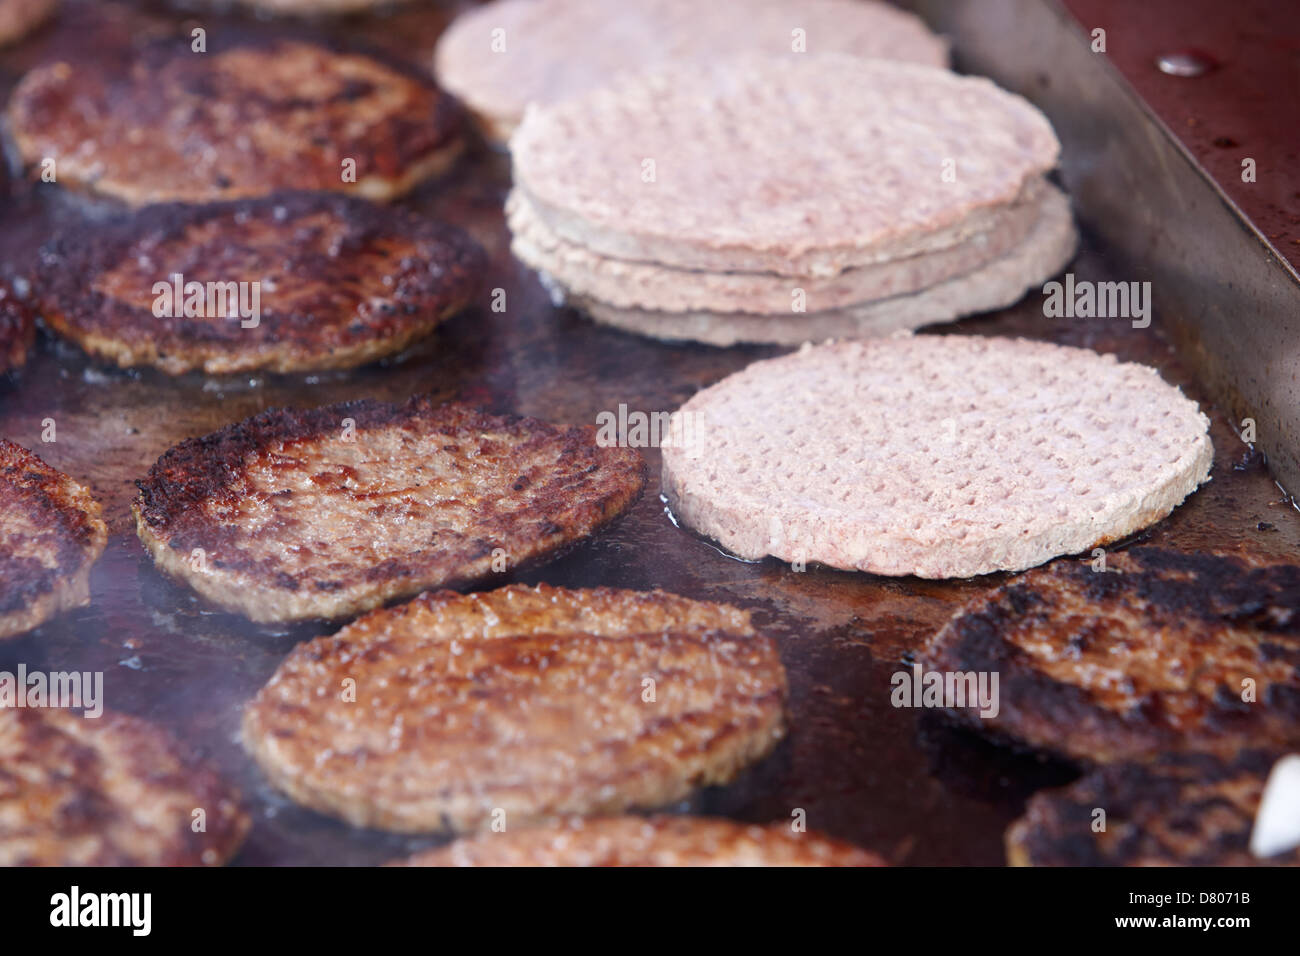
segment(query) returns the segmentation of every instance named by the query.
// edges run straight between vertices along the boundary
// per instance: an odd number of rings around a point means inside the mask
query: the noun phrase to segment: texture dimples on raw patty
[[[984,79],[957,76],[941,69],[827,53],[783,59],[751,56],[620,79],[606,87],[529,113],[510,142],[516,187],[553,234],[601,255],[689,269],[828,276],[848,268],[950,247],[983,230],[991,217],[1054,166],[1060,146],[1046,118],[1031,104]],[[956,181],[942,182],[944,157],[956,160]],[[643,182],[643,161],[654,160],[654,181]]]
[[[665,805],[686,797],[695,786],[728,782],[745,766],[768,754],[782,736],[786,678],[773,641],[754,632],[747,614],[735,608],[654,592],[514,586],[468,595],[440,591],[364,616],[337,634],[298,645],[244,712],[243,742],[271,780],[301,804],[356,824],[406,832],[484,829],[504,809],[508,827],[569,814],[598,814]],[[342,702],[335,690],[346,677],[356,681],[357,703]],[[645,679],[654,680],[654,697],[647,700]]]
[[[1153,369],[1084,350],[1022,340],[960,336],[901,335],[892,338],[818,346],[754,364],[693,396],[676,415],[694,414],[700,436],[695,447],[675,447],[670,439],[663,449],[663,490],[677,518],[743,558],[798,559],[881,574],[944,578],[1020,569],[1123,538],[1165,516],[1207,477],[1212,455],[1206,416]]]
[[[475,111],[490,138],[504,140],[518,123],[529,102],[548,104],[605,84],[618,73],[633,72],[667,62],[710,60],[748,51],[792,54],[793,29],[803,29],[808,49],[912,61],[940,67],[947,65],[947,44],[915,16],[880,3],[843,0],[739,0],[702,4],[694,0],[646,0],[614,6],[603,0],[508,0],[465,11],[446,29],[436,49],[435,68],[440,81]],[[494,47],[495,30],[504,30],[505,48]]]
[[[594,426],[559,426],[523,417],[491,415],[462,404],[439,405],[422,395],[398,406],[365,399],[307,410],[274,409],[172,448],[149,471],[134,506],[140,538],[164,572],[182,579],[211,601],[261,622],[350,616],[430,587],[464,586],[494,576],[499,554],[512,570],[586,537],[628,509],[645,487],[645,464],[634,449],[598,447]]]

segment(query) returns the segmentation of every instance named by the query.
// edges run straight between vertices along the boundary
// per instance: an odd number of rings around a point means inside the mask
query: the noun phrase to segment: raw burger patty
[[[237,793],[226,787],[212,770],[191,760],[170,735],[142,720],[107,712],[96,718],[83,717],[81,711],[0,707],[0,866],[148,866],[219,865],[233,856],[250,828],[249,818],[240,810]],[[195,810],[204,811],[204,831],[194,832]]]
[[[91,189],[135,205],[172,200],[198,202],[258,196],[287,188],[344,191],[379,200],[399,196],[449,165],[460,145],[460,114],[447,96],[420,74],[361,55],[290,40],[251,42],[201,54],[191,52],[188,38],[172,38],[126,54],[42,65],[23,77],[8,107],[10,126],[22,160],[38,175],[44,158],[56,159],[57,182]],[[355,182],[345,182],[345,160],[355,161]]]
[[[870,852],[812,833],[794,833],[788,824],[748,825],[720,819],[674,816],[571,819],[548,826],[481,834],[461,839],[448,846],[415,855],[400,865],[428,867],[470,866],[657,867],[716,866],[883,866],[885,862]]]
[[[348,197],[316,193],[286,193],[266,198],[197,206],[178,204],[155,206],[108,224],[87,223],[42,248],[33,288],[46,323],[94,355],[124,366],[152,365],[176,375],[198,368],[212,374],[264,369],[280,372],[355,366],[399,351],[469,303],[487,266],[486,254],[461,230],[427,218]],[[156,317],[157,282],[171,286],[176,275],[205,286],[202,315],[177,317],[171,309]],[[255,282],[261,315],[241,318],[239,283],[247,283],[243,293],[247,305]],[[187,293],[171,300],[176,311],[189,304]]]
[[[1077,238],[1067,198],[1050,186],[1041,201],[1041,213],[1026,240],[1006,255],[974,271],[947,280],[917,292],[826,311],[794,313],[787,307],[785,315],[688,311],[676,312],[615,307],[585,296],[568,297],[569,303],[588,312],[597,321],[634,333],[669,340],[691,340],[724,347],[741,342],[795,345],[835,338],[871,338],[1009,306],[1063,268],[1075,254]]]
[[[1212,456],[1207,419],[1178,389],[1163,382],[1156,370],[1085,350],[1023,340],[961,336],[902,335],[884,339],[823,345],[754,364],[694,396],[677,412],[676,434],[697,438],[663,447],[663,491],[679,520],[745,559],[773,556],[883,574],[946,578],[1025,568],[1123,538],[1163,518],[1207,477]]]
[[[0,279],[0,376],[25,364],[28,351],[34,342],[36,330],[34,320],[28,305],[15,297],[13,289]]]
[[[1137,548],[1106,556],[1107,572],[1094,571],[1091,561],[1061,561],[1012,580],[968,605],[932,638],[920,656],[924,668],[949,672],[998,672],[1001,706],[997,717],[983,720],[970,710],[956,709],[955,716],[977,728],[1084,761],[1106,762],[1146,757],[1179,748],[1235,752],[1242,747],[1300,746],[1300,564],[1258,564],[1230,555]]]
[[[602,256],[712,272],[740,271],[826,278],[851,268],[948,248],[986,231],[1030,183],[1054,167],[1060,146],[1045,116],[1029,103],[981,78],[961,77],[937,68],[834,54],[809,54],[793,57],[750,56],[626,78],[561,103],[531,111],[510,141],[515,185],[552,234]],[[949,159],[955,180],[943,181]]]
[[[489,137],[503,142],[522,117],[528,102],[547,104],[606,84],[616,74],[653,67],[665,61],[706,61],[748,51],[795,55],[796,30],[802,30],[808,52],[838,51],[863,56],[913,61],[938,67],[947,66],[947,42],[931,33],[919,18],[881,3],[840,0],[730,0],[704,5],[694,0],[640,0],[633,4],[612,5],[604,0],[497,0],[458,16],[439,41],[434,64],[440,81],[474,110]]]
[[[57,6],[57,0],[0,0],[0,46],[4,46],[19,40],[46,21],[53,13]]]
[[[258,621],[347,617],[429,588],[467,585],[527,562],[585,538],[629,508],[645,485],[645,464],[633,449],[598,447],[594,426],[558,426],[528,418],[490,415],[461,404],[440,405],[418,395],[400,406],[363,399],[309,410],[273,409],[170,449],[152,467],[133,506],[139,536],[158,565],[214,603]]]
[[[1268,774],[1279,754],[1258,750],[1246,750],[1225,758],[1193,752],[1161,754],[1148,763],[1120,763],[1101,768],[1068,787],[1041,793],[1030,799],[1025,814],[1006,831],[1007,861],[1020,866],[1211,866],[1300,865],[1300,849],[1261,859],[1249,852],[1250,836]],[[1105,810],[1105,831],[1093,831],[1096,809]]]
[[[64,610],[89,603],[89,570],[103,552],[107,539],[107,528],[101,518],[101,507],[87,489],[21,447],[0,438],[0,640],[27,632]]]
[[[754,632],[746,613],[726,605],[706,604],[659,592],[513,587],[482,593],[438,592],[365,616],[334,635],[298,645],[244,712],[244,744],[273,783],[305,806],[359,825],[406,832],[484,830],[503,819],[508,829],[551,817],[608,813],[673,804],[697,786],[728,782],[745,766],[765,756],[782,736],[786,678],[773,641]]]
[[[989,231],[971,237],[967,242],[936,252],[850,269],[834,277],[797,279],[773,274],[687,270],[603,257],[553,235],[537,217],[522,194],[512,193],[507,203],[508,222],[513,235],[512,252],[527,265],[544,272],[568,292],[615,307],[675,313],[698,311],[759,314],[791,318],[796,288],[804,295],[806,312],[818,313],[879,299],[904,295],[980,269],[1022,245],[1043,214],[1050,188],[1037,179],[1028,184],[1024,195],[1006,208]]]

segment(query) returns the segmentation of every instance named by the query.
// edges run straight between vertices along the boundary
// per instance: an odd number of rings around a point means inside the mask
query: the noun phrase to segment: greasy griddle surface
[[[442,325],[430,341],[387,365],[309,376],[210,379],[108,370],[87,361],[75,348],[43,338],[16,386],[0,382],[0,431],[90,486],[104,503],[111,541],[92,577],[92,604],[0,648],[0,668],[103,670],[107,706],[158,721],[211,757],[245,794],[256,826],[238,862],[252,864],[377,863],[440,841],[353,830],[293,805],[269,787],[236,742],[240,706],[261,687],[294,642],[333,630],[323,625],[273,631],[212,609],[156,571],[133,534],[128,507],[135,481],[169,445],[273,406],[320,404],[361,397],[398,400],[421,390],[559,422],[590,423],[605,410],[672,410],[699,389],[779,349],[663,345],[595,326],[571,311],[554,309],[532,275],[510,258],[501,207],[509,181],[505,157],[479,149],[444,180],[427,185],[403,204],[464,226],[489,249],[494,263],[479,307]],[[773,756],[731,786],[699,794],[688,809],[753,821],[788,819],[795,808],[805,809],[809,826],[874,850],[895,863],[997,864],[1003,862],[1002,833],[1033,789],[1073,779],[1071,769],[996,749],[921,712],[890,707],[890,678],[905,654],[945,621],[957,605],[1005,576],[953,583],[881,578],[814,568],[800,574],[777,562],[741,563],[671,524],[658,497],[659,453],[648,449],[652,483],[634,511],[585,546],[518,579],[567,586],[662,587],[691,597],[739,603],[778,641],[790,681],[790,735]],[[1141,540],[1173,548],[1248,547],[1283,556],[1300,551],[1300,518],[1218,412],[1206,406],[1217,451],[1212,482]],[[1116,319],[1044,319],[1039,295],[1016,308],[950,328],[955,333],[1022,335],[1107,351],[1160,367],[1166,378],[1206,402],[1159,334]],[[17,50],[0,51],[0,94],[6,96],[21,72],[44,57],[144,35],[134,15],[95,12],[72,0],[58,25]],[[89,206],[48,187],[22,188],[0,208],[0,271],[9,271],[60,222],[72,222]],[[447,12],[418,7],[347,29],[423,62]],[[1138,280],[1144,277],[1109,267],[1102,251],[1087,244],[1072,269],[1080,278]],[[247,29],[249,21],[204,16],[206,29]],[[505,289],[508,311],[489,311],[491,288]],[[56,421],[57,442],[41,444],[42,421]],[[258,27],[311,35],[321,27]]]

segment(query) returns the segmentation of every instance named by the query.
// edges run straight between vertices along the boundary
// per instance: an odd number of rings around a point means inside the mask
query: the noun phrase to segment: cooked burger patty
[[[30,310],[26,304],[16,298],[10,286],[0,280],[0,375],[25,364],[27,354],[35,339],[35,324]]]
[[[695,866],[883,866],[885,862],[873,854],[817,834],[793,832],[788,824],[748,825],[725,820],[675,816],[569,819],[549,826],[487,833],[461,839],[446,847],[417,854],[399,865],[425,867],[469,866],[668,867]]]
[[[1105,766],[1067,787],[1038,794],[1029,801],[1025,815],[1007,830],[1006,843],[1009,863],[1023,866],[1149,866],[1186,865],[1203,866],[1300,865],[1300,849],[1262,860],[1249,851],[1250,836],[1269,770],[1279,755],[1263,750],[1246,750],[1225,758],[1194,752],[1163,753],[1148,763],[1124,763]],[[1095,829],[1100,820],[1096,810],[1105,810],[1104,830]]]
[[[89,602],[89,578],[91,567],[103,552],[107,539],[107,527],[101,519],[101,507],[88,490],[20,446],[0,438],[0,640],[27,632],[63,611]]]
[[[57,7],[57,0],[0,0],[0,46],[4,46],[20,39],[45,22],[53,13]]]
[[[94,719],[68,710],[0,708],[0,866],[161,866],[221,864],[233,856],[249,830],[250,820],[240,808],[237,794],[225,786],[212,770],[191,760],[170,735],[142,720],[108,712]],[[196,828],[195,810],[202,810],[203,828]]]
[[[449,225],[353,198],[313,193],[286,193],[266,198],[197,206],[174,204],[155,206],[110,224],[86,224],[48,243],[41,252],[34,287],[45,322],[93,354],[123,366],[154,365],[173,375],[200,368],[211,374],[266,369],[279,372],[355,366],[401,350],[470,302],[486,265],[486,255],[466,234]]]
[[[135,205],[173,200],[197,202],[258,196],[286,188],[345,191],[376,199],[392,199],[447,167],[460,145],[460,113],[447,96],[421,74],[371,58],[292,40],[253,42],[200,54],[191,51],[188,38],[173,38],[133,51],[77,62],[59,61],[36,68],[17,85],[9,110],[10,126],[22,160],[31,167],[55,158],[58,182],[88,188]]]
[[[1300,565],[1258,564],[1236,556],[1207,553],[1186,554],[1157,548],[1136,548],[1106,557],[1107,571],[1094,571],[1089,562],[1063,561],[1021,576],[969,604],[932,638],[919,657],[925,669],[948,672],[997,672],[1000,676],[1000,710],[996,717],[981,720],[974,709],[957,708],[953,712],[968,723],[1036,747],[1087,761],[1108,762],[1191,748],[1232,753],[1241,747],[1300,746]]]
[[[503,822],[508,828],[570,814],[592,815],[665,805],[685,797],[695,786],[726,783],[743,767],[769,753],[783,734],[784,671],[772,641],[755,633],[745,613],[729,606],[696,602],[662,593],[513,586],[467,596],[441,591],[363,617],[337,634],[298,645],[244,712],[244,744],[271,780],[301,804],[355,824],[403,832],[486,829]]]
[[[365,399],[308,410],[273,409],[200,438],[188,439],[164,454],[141,482],[134,508],[139,536],[161,569],[185,581],[214,603],[258,621],[346,617],[428,588],[467,585],[580,540],[628,509],[645,486],[645,464],[633,449],[598,447],[594,427],[556,426],[533,419],[490,415],[461,404],[438,405],[419,395],[399,406]]]

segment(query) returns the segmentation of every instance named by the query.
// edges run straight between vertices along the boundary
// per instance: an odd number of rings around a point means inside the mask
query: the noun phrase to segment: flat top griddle
[[[427,185],[403,204],[468,228],[492,254],[492,271],[479,306],[447,322],[433,338],[391,361],[358,370],[310,375],[172,379],[152,371],[122,371],[91,363],[75,348],[44,336],[17,381],[0,384],[0,433],[89,485],[105,505],[110,542],[92,577],[92,603],[16,640],[0,644],[0,669],[102,670],[106,706],[166,725],[218,766],[244,793],[255,827],[237,864],[374,864],[445,841],[356,830],[295,806],[267,784],[236,742],[240,707],[265,682],[293,643],[334,630],[325,624],[270,629],[215,610],[156,570],[134,535],[129,509],[135,481],[168,446],[273,406],[307,406],[366,396],[395,401],[420,391],[562,422],[593,423],[602,410],[672,411],[696,391],[779,349],[662,344],[599,327],[572,310],[554,308],[533,275],[510,257],[501,207],[509,182],[508,163],[501,154],[477,147],[448,177]],[[890,678],[911,651],[961,604],[1006,576],[947,582],[883,578],[811,567],[801,574],[776,561],[740,562],[672,523],[659,496],[657,449],[645,449],[652,477],[646,494],[627,517],[559,559],[512,579],[564,586],[654,587],[744,606],[779,643],[790,681],[789,736],[774,755],[729,786],[707,790],[673,809],[758,821],[788,819],[796,807],[805,810],[809,827],[849,840],[900,864],[1001,864],[1003,831],[1032,791],[1077,777],[1074,768],[988,744],[923,711],[892,708]],[[1095,349],[1156,366],[1210,413],[1216,456],[1211,482],[1139,540],[1175,548],[1242,548],[1286,557],[1300,551],[1300,516],[1187,371],[1160,332],[1162,315],[1146,330],[1134,330],[1126,319],[1044,319],[1040,296],[1032,294],[1014,309],[936,329],[944,334],[1024,336]],[[97,44],[138,41],[143,25],[167,22],[157,11],[72,2],[57,24],[17,50],[0,53],[0,96],[35,62]],[[46,186],[16,183],[0,210],[0,271],[15,272],[51,232],[109,208]],[[444,9],[415,8],[371,20],[347,21],[333,28],[421,61],[449,13]],[[327,36],[327,28],[204,16],[205,28]],[[1118,278],[1104,248],[1088,235],[1072,269],[1080,279]],[[508,311],[490,311],[490,289],[505,289]],[[46,418],[56,422],[56,442],[40,441]]]

